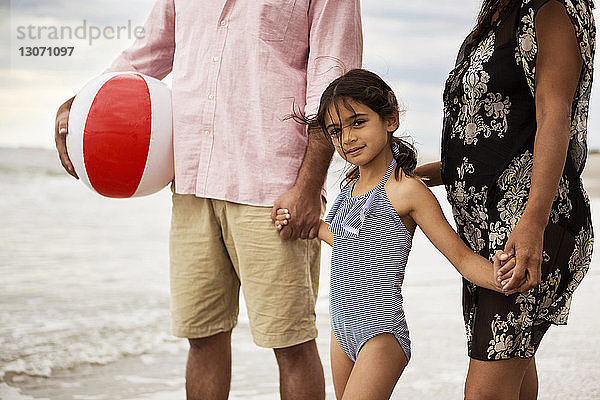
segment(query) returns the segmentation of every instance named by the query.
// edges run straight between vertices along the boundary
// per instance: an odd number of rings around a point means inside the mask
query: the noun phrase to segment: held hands
[[[277,199],[274,205],[271,213],[271,217],[274,223],[277,224],[277,210],[282,209],[288,210],[287,214],[294,214],[294,220],[289,219],[285,224],[286,229],[279,228],[280,236],[284,239],[313,239],[317,237],[319,228],[321,211],[321,206],[320,189],[316,196],[297,186],[294,186],[287,192]]]
[[[281,231],[289,222],[290,217],[291,219],[291,214],[289,214],[289,210],[287,209],[277,209],[276,212],[275,226],[278,231]]]
[[[498,290],[508,296],[519,291],[511,288],[508,285],[511,280],[519,285],[524,284],[525,280],[524,278],[520,279],[513,277],[515,271],[516,259],[517,258],[500,250],[496,252],[493,259],[494,283]],[[281,232],[289,224],[292,219],[291,214],[288,209],[282,208],[276,209],[274,223],[277,230]],[[332,238],[325,237],[326,235],[319,230],[319,238],[332,245]],[[324,228],[323,231],[330,234],[326,236],[331,236],[331,232]]]
[[[512,257],[513,255],[516,262],[512,275],[508,276],[502,267],[498,272],[498,277],[503,281],[509,280],[504,287],[508,293],[523,292],[527,291],[537,286],[541,280],[541,270],[543,243],[543,236],[545,227],[535,221],[531,221],[525,218],[521,218],[510,235],[504,249],[505,253]]]
[[[291,215],[288,209],[277,209],[276,212],[275,226],[277,230],[281,232],[281,230],[285,228],[285,226],[289,224],[291,219]],[[329,229],[329,224],[322,220],[320,222],[318,232],[318,238],[331,246],[333,245],[333,233]]]
[[[497,287],[507,296],[517,292],[517,290],[511,289],[507,286],[514,274],[514,269],[516,265],[516,258],[500,250],[495,253],[493,260],[494,280]],[[520,283],[524,283],[521,280]]]

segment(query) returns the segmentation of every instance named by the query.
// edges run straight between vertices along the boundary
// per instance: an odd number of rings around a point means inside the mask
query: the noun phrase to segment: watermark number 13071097
[[[43,47],[37,47],[39,46],[31,47],[27,46],[18,48],[20,56],[29,57],[42,57],[46,56],[51,57],[59,57],[72,56],[74,50],[74,46],[64,47],[53,46]]]

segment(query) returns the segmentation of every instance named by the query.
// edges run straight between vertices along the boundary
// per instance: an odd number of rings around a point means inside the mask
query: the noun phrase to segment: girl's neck
[[[359,167],[359,177],[357,183],[360,183],[360,187],[369,187],[377,185],[381,181],[393,159],[393,155],[390,147],[386,146],[380,153],[367,164]]]

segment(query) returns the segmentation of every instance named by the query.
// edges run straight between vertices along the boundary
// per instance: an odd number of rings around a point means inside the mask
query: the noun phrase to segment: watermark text
[[[90,46],[96,41],[102,39],[108,40],[121,39],[142,39],[145,35],[145,31],[143,26],[133,26],[132,22],[129,20],[126,25],[108,26],[99,26],[92,24],[88,24],[87,20],[83,20],[82,24],[76,26],[66,25],[61,26],[47,25],[21,25],[16,27],[16,40],[38,41],[53,40],[57,41],[62,40],[87,40]]]

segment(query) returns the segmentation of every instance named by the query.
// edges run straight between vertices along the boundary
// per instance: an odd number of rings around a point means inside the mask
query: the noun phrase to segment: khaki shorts
[[[170,237],[170,272],[172,331],[175,336],[187,338],[200,338],[231,330],[237,323],[239,289],[241,285],[247,308],[251,331],[255,342],[258,346],[270,348],[282,348],[302,343],[316,338],[315,309],[319,280],[320,245],[319,239],[286,241],[281,239],[270,217],[271,207],[258,207],[174,193]]]

